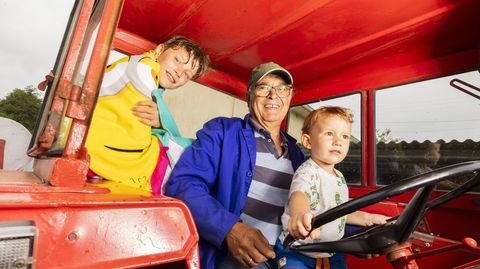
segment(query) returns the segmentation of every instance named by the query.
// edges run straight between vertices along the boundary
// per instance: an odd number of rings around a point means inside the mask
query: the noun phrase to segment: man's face
[[[174,89],[184,85],[194,76],[197,71],[198,66],[193,66],[194,62],[193,55],[189,55],[185,48],[181,47],[170,48],[165,50],[163,49],[163,45],[160,45],[161,52],[157,59],[157,60],[160,65],[160,70],[159,74],[160,78],[160,84],[163,88],[168,89]]]
[[[285,117],[288,111],[292,97],[291,93],[289,96],[282,98],[277,95],[276,89],[272,89],[266,97],[256,96],[254,88],[251,96],[250,109],[252,117],[263,127],[267,129],[280,127],[281,123]],[[262,79],[257,82],[256,85],[269,85],[273,87],[277,87],[281,85],[285,85],[286,83],[282,77],[275,75],[267,75]]]

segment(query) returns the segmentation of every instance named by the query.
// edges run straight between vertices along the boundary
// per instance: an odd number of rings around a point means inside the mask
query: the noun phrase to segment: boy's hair
[[[350,123],[353,123],[353,113],[348,109],[343,107],[335,106],[325,106],[317,109],[309,113],[309,115],[305,118],[302,129],[302,134],[309,134],[310,130],[317,120],[321,117],[333,116],[337,116]]]
[[[197,71],[192,78],[192,80],[204,74],[207,70],[210,64],[209,56],[203,51],[204,50],[191,40],[183,36],[175,36],[163,43],[165,50],[170,48],[174,49],[180,47],[184,48],[187,52],[189,57],[193,55],[193,67],[196,67],[198,65]]]

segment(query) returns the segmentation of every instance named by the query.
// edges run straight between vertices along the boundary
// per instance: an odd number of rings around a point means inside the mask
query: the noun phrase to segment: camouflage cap
[[[290,73],[285,69],[279,65],[273,62],[269,62],[258,65],[254,68],[251,73],[248,82],[247,87],[249,88],[267,75],[270,74],[275,74],[280,76],[284,79],[287,84],[293,84],[293,79]]]

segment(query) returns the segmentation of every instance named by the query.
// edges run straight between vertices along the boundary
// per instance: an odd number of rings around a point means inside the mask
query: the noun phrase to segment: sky
[[[29,85],[36,87],[39,82],[43,80],[45,75],[53,68],[58,50],[60,46],[64,31],[69,18],[70,13],[74,0],[0,0],[0,99],[16,88],[24,88]]]

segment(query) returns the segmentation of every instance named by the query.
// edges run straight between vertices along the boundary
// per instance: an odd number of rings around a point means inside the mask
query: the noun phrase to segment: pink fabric
[[[166,153],[167,152],[169,148],[167,147],[161,146],[158,161],[154,171],[153,172],[151,178],[151,184],[152,192],[154,195],[158,195],[162,193],[162,185],[169,162],[168,157]]]
[[[87,179],[86,177],[87,182],[93,184],[97,184],[102,182],[103,178],[97,175],[96,173],[89,169],[87,173]]]
[[[97,176],[97,174],[91,170],[89,169],[87,173],[87,178],[93,178]]]

